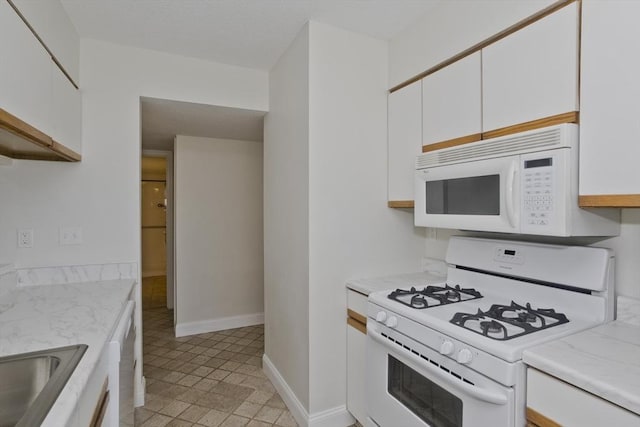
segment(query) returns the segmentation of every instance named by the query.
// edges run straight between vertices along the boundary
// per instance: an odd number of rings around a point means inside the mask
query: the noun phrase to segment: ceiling
[[[142,149],[167,150],[172,150],[174,136],[179,135],[251,141],[263,141],[263,120],[265,112],[183,102],[151,98],[141,98],[142,134]]]
[[[441,0],[60,0],[80,37],[100,40],[234,65],[267,70],[274,65],[307,21],[314,20],[383,40],[388,40],[418,19]],[[148,98],[141,99],[142,116],[142,149],[171,150],[175,135],[258,141],[263,140],[263,112]]]
[[[267,70],[272,67],[308,20],[314,20],[383,40],[388,40],[419,18],[441,0],[60,0],[81,37],[97,39],[120,44],[161,51],[223,63]]]

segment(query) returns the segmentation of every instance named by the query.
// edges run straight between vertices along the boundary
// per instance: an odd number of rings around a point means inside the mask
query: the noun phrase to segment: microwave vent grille
[[[419,155],[416,161],[416,168],[420,169],[428,167],[469,161],[537,151],[562,146],[562,129],[557,127],[544,130],[522,134],[516,134],[484,141],[466,144],[456,147],[443,149]]]

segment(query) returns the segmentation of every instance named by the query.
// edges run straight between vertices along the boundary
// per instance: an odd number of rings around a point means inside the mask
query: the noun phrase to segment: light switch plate
[[[83,240],[82,235],[82,227],[60,227],[60,232],[59,237],[60,245],[75,245],[82,244]]]

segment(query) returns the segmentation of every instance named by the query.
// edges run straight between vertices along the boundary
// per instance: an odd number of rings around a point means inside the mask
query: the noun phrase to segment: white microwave
[[[564,124],[432,151],[419,155],[416,161],[415,190],[415,226],[492,232],[555,236],[616,236],[620,230],[620,209],[583,209],[578,207],[578,124]]]

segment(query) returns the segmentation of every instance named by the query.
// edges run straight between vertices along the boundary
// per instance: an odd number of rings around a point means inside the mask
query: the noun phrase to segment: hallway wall
[[[263,260],[263,148],[261,142],[243,141],[177,136],[175,142],[175,226],[177,313],[176,335],[180,336],[264,323]]]

